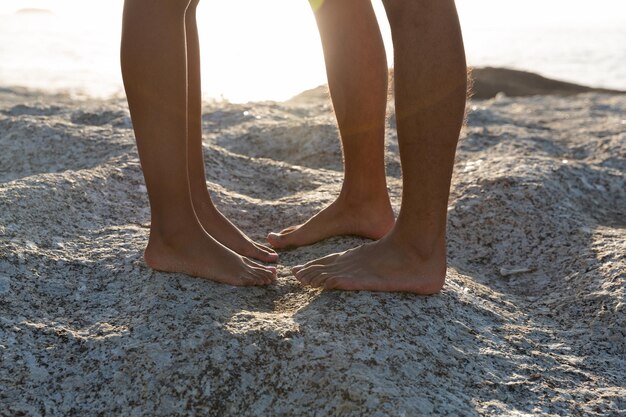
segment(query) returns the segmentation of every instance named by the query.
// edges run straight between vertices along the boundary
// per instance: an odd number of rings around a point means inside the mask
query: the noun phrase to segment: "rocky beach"
[[[626,414],[626,95],[591,92],[567,96],[551,95],[473,99],[468,105],[467,127],[459,144],[449,208],[448,235],[449,264],[446,285],[440,294],[429,297],[400,294],[325,292],[300,286],[289,267],[364,243],[363,239],[346,236],[280,254],[278,283],[267,288],[236,288],[182,275],[155,272],[147,268],[141,255],[148,236],[149,206],[125,100],[80,99],[16,88],[0,88],[0,416],[428,416],[432,415],[471,416],[617,416]],[[266,233],[307,219],[337,196],[342,182],[341,152],[332,107],[322,88],[285,102],[205,103],[203,121],[208,186],[219,208],[251,237],[262,241]],[[394,115],[390,105],[386,152],[390,192],[397,212],[401,191],[401,175]]]

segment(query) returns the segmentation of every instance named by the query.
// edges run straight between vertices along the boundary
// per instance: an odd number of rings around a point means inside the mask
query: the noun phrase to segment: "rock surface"
[[[352,237],[334,238],[312,246],[281,253],[278,284],[269,288],[240,289],[175,274],[158,273],[147,269],[142,259],[149,219],[148,204],[127,111],[123,101],[79,101],[4,88],[0,92],[0,414],[4,416],[117,415],[279,416],[556,415],[614,416],[626,414],[626,258],[626,97],[591,94],[572,97],[503,98],[470,104],[467,129],[460,144],[449,213],[449,272],[444,290],[437,296],[328,292],[302,288],[288,271],[290,266],[364,242]],[[254,238],[261,239],[267,232],[307,218],[337,195],[341,182],[341,155],[331,108],[326,100],[303,103],[206,104],[204,117],[207,182],[219,207]],[[391,192],[396,210],[401,190],[397,142],[391,117],[387,157]]]
[[[476,99],[485,99],[492,98],[501,93],[507,96],[514,97],[540,95],[552,95],[569,96],[584,93],[601,93],[626,94],[626,92],[599,88],[593,88],[581,85],[547,78],[534,73],[506,68],[483,67],[485,68],[476,68],[472,70],[473,83],[473,97]]]
[[[500,67],[479,67],[471,69],[471,81],[470,94],[473,99],[480,100],[495,98],[496,96],[521,97],[540,95],[547,95],[570,96],[585,93],[616,94],[626,94],[624,91],[590,87],[563,81],[547,78],[535,73]],[[322,85],[306,91],[294,97],[289,101],[293,104],[299,104],[312,103],[326,98],[328,94],[328,85]],[[394,69],[390,69],[390,93],[393,92]]]

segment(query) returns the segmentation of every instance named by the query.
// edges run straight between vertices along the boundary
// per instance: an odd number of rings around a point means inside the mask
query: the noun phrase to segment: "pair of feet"
[[[308,245],[336,235],[356,235],[372,239],[376,241],[345,252],[330,255],[293,268],[294,275],[304,285],[329,289],[383,291],[401,291],[422,294],[437,293],[443,285],[446,269],[445,244],[425,257],[411,250],[411,241],[415,236],[405,237],[394,225],[394,216],[388,198],[375,202],[352,204],[341,197],[303,224],[289,227],[278,233],[270,233],[267,239],[272,248],[252,241],[213,206],[210,200],[194,206],[199,227],[180,230],[175,235],[160,233],[158,228],[153,225],[145,255],[146,262],[153,269],[169,272],[180,272],[228,284],[241,286],[268,285],[276,280],[276,268],[253,261],[249,258],[268,263],[276,262],[279,256],[274,250]]]

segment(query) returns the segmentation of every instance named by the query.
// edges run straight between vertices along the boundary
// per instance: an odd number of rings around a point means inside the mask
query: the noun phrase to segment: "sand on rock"
[[[470,103],[468,126],[459,145],[449,212],[449,267],[446,286],[439,295],[427,297],[399,294],[324,292],[300,287],[288,267],[364,242],[352,237],[333,238],[315,245],[281,253],[278,284],[268,288],[241,289],[180,275],[151,272],[142,260],[149,219],[148,202],[126,107],[124,101],[77,101],[20,90],[0,90],[0,416],[120,415],[275,416],[561,415],[614,416],[626,414],[626,258],[626,96],[588,94],[571,97],[501,98]],[[207,183],[219,207],[254,239],[308,217],[333,199],[342,184],[341,157],[331,106],[323,99],[297,103],[205,104],[204,119]],[[391,193],[397,210],[401,188],[395,129],[391,122],[387,140]]]

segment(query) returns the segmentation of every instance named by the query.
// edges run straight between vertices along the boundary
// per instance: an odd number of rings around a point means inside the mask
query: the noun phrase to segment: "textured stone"
[[[124,101],[75,101],[63,96],[40,96],[3,88],[0,97],[0,416],[77,415],[319,416],[514,415],[623,415],[626,411],[625,281],[626,259],[626,97],[590,94],[573,97],[500,98],[470,104],[467,129],[459,146],[449,210],[449,268],[446,286],[439,295],[426,298],[403,294],[339,293],[302,288],[289,272],[290,266],[364,242],[352,237],[337,237],[311,246],[281,253],[278,284],[267,288],[234,288],[184,276],[150,271],[141,260],[149,225],[148,203]],[[206,104],[203,120],[208,184],[219,208],[254,238],[305,219],[336,196],[341,186],[341,153],[329,103],[319,100],[305,103]],[[398,147],[391,117],[387,153],[390,192],[397,210],[401,191]]]

